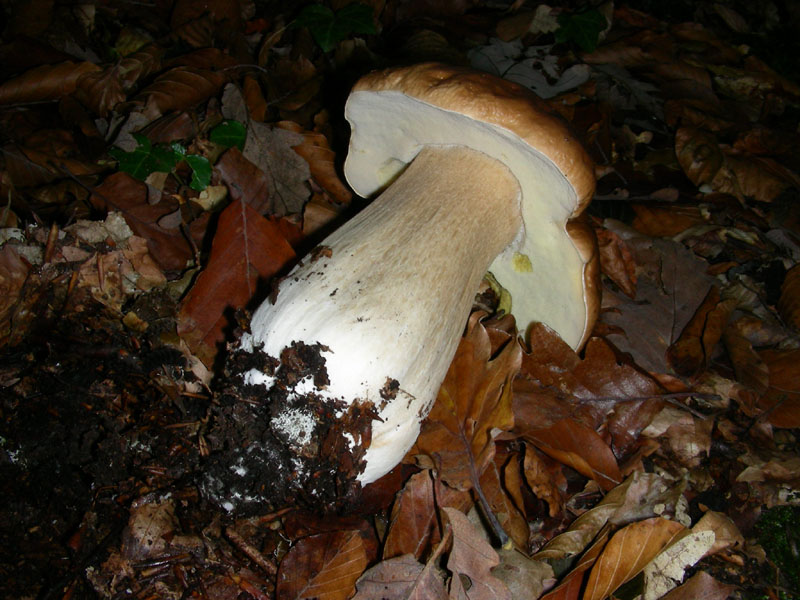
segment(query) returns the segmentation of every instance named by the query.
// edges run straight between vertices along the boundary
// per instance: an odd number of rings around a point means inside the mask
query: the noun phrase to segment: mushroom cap
[[[513,313],[523,333],[534,322],[543,322],[554,330],[571,346],[577,350],[587,339],[599,310],[597,243],[591,229],[579,217],[591,199],[595,185],[593,164],[586,151],[560,118],[551,113],[541,99],[522,86],[486,73],[437,63],[426,63],[370,73],[356,83],[345,107],[345,115],[352,127],[350,146],[345,165],[345,177],[356,192],[365,197],[375,194],[392,182],[425,145],[465,145],[505,163],[520,183],[523,226],[513,243],[495,259],[489,269],[499,283],[511,293]]]

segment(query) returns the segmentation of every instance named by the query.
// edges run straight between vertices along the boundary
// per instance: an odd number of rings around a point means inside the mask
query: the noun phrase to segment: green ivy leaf
[[[236,147],[243,151],[246,138],[246,128],[241,122],[234,120],[226,120],[221,123],[210,131],[209,136],[210,141],[214,143],[227,148]]]
[[[186,155],[185,160],[192,170],[192,176],[190,184],[191,188],[197,191],[201,191],[208,187],[211,179],[212,169],[210,162],[205,157],[198,155]]]
[[[576,14],[563,14],[559,16],[559,22],[561,26],[556,32],[556,42],[575,42],[584,52],[592,52],[597,46],[600,34],[607,26],[606,18],[596,9],[592,9],[585,12]]]
[[[150,141],[146,136],[139,134],[133,134],[134,139],[136,140],[138,145],[134,150],[127,152],[119,148],[111,148],[108,153],[118,161],[120,170],[138,179],[143,180],[154,170],[154,161],[152,155],[152,147]]]
[[[373,18],[372,8],[366,5],[358,3],[354,3],[346,6],[335,13],[329,8],[320,4],[307,5],[299,14],[293,25],[297,27],[308,27],[314,39],[324,52],[328,52],[334,49],[337,43],[345,39],[353,33],[370,34],[376,33]]]

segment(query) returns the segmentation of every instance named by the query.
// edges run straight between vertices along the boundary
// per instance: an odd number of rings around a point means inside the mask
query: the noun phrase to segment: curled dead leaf
[[[15,104],[55,100],[70,94],[74,91],[79,80],[86,74],[99,71],[100,67],[87,61],[77,63],[69,61],[54,65],[45,65],[31,69],[23,74],[0,85],[0,104]]]

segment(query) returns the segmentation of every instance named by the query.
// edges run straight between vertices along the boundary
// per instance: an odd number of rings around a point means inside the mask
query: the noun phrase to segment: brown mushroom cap
[[[521,85],[481,72],[434,62],[370,73],[356,83],[345,111],[353,130],[344,174],[357,193],[368,197],[388,185],[425,145],[463,144],[485,153],[507,164],[523,188],[522,209],[526,229],[515,243],[495,261],[490,270],[512,296],[512,309],[523,332],[534,321],[541,321],[555,329],[574,348],[580,347],[588,337],[599,309],[599,295],[596,241],[590,227],[575,220],[587,206],[595,190],[594,165],[585,150],[559,117],[552,114],[542,100]],[[499,139],[498,146],[486,147],[486,138]],[[559,235],[570,242],[566,247],[556,240]],[[559,277],[578,279],[572,285]],[[505,161],[518,154],[527,156]]]

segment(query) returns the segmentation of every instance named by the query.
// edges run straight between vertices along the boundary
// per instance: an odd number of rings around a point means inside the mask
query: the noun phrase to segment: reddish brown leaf
[[[754,348],[752,343],[746,335],[753,322],[753,317],[743,317],[738,319],[724,330],[723,339],[727,352],[733,366],[739,383],[760,395],[765,393],[769,386],[769,369]]]
[[[74,63],[69,61],[54,65],[44,65],[30,70],[22,75],[0,85],[0,104],[11,104],[37,102],[55,100],[72,93],[75,89],[78,81],[85,74],[101,70],[98,66],[89,62]]]
[[[359,531],[336,531],[303,538],[293,545],[281,562],[277,579],[276,596],[278,600],[316,599],[321,600],[345,600],[354,594],[356,580],[360,577],[367,564],[367,559],[363,542]]]
[[[107,67],[102,71],[88,73],[78,81],[76,95],[77,99],[103,118],[119,103],[123,102],[126,98],[121,75],[121,63]]]
[[[730,315],[738,302],[734,299],[722,301],[718,289],[715,285],[710,290],[690,321],[684,328],[679,338],[667,351],[667,357],[670,364],[677,373],[686,377],[696,377],[706,366],[711,357],[714,348],[721,337]]]
[[[276,126],[302,135],[304,140],[301,144],[293,146],[293,150],[299,154],[308,163],[312,177],[331,197],[334,201],[340,204],[348,204],[352,198],[352,194],[339,177],[334,164],[335,152],[331,150],[327,138],[320,133],[308,132],[295,122],[291,121],[281,121]]]
[[[781,293],[777,307],[782,319],[796,331],[800,330],[800,264],[793,266],[787,273],[781,288]]]
[[[630,251],[623,240],[616,233],[604,228],[594,228],[598,241],[600,256],[600,264],[602,273],[608,277],[629,297],[635,297],[636,291],[636,266]]]
[[[492,461],[481,475],[480,482],[481,488],[489,504],[490,509],[503,529],[513,541],[516,548],[527,548],[530,533],[527,521],[515,503],[501,477],[501,473],[496,461]]]
[[[182,271],[193,256],[193,250],[180,228],[166,229],[159,224],[162,217],[172,213],[178,208],[177,202],[168,202],[164,200],[154,205],[148,203],[147,185],[124,173],[114,173],[95,189],[91,199],[92,205],[101,210],[119,210],[125,217],[126,221],[135,234],[146,239],[152,256],[164,271]],[[200,244],[208,219],[206,214],[191,223],[188,229],[196,244]]]
[[[637,215],[632,224],[634,228],[641,233],[655,237],[671,237],[683,232],[693,226],[705,223],[706,220],[698,207],[694,206],[674,205],[660,206],[649,203],[636,203],[631,206]]]
[[[240,201],[235,201],[222,212],[212,246],[209,262],[184,300],[179,315],[178,332],[187,342],[191,350],[209,366],[213,363],[218,345],[224,340],[225,330],[229,323],[227,310],[243,308],[253,297],[259,280],[267,280],[283,269],[296,255],[275,224],[259,214],[249,206]]]
[[[241,200],[250,206],[256,213],[265,214],[275,212],[271,200],[269,179],[267,174],[242,155],[238,148],[231,148],[222,155],[215,166],[220,175],[221,180],[227,187],[231,198],[236,201]]]
[[[762,417],[775,427],[790,428],[800,427],[800,350],[765,350],[759,353],[760,357],[766,365],[769,371],[769,390],[758,400],[758,405],[765,413]]]
[[[562,510],[566,497],[567,483],[560,463],[540,453],[532,445],[526,445],[524,464],[525,479],[536,497],[548,503],[550,516],[554,517]]]
[[[476,530],[464,514],[453,508],[443,508],[452,529],[453,541],[446,567],[453,573],[450,585],[451,598],[474,600],[511,600],[511,595],[506,585],[491,573],[491,569],[499,564],[499,557],[491,546]],[[468,586],[464,586],[461,575],[468,578]]]
[[[518,344],[512,340],[493,360],[490,355],[491,346],[487,332],[479,320],[482,313],[474,313],[470,318],[467,332],[460,344],[428,418],[423,422],[420,434],[415,446],[415,454],[427,454],[434,461],[443,481],[458,489],[467,490],[473,487],[474,480],[491,461],[495,453],[494,438],[498,431],[509,431],[513,426],[513,415],[511,409],[511,380],[519,368],[522,353]]]
[[[621,585],[635,576],[673,540],[686,528],[675,521],[662,518],[652,518],[628,525],[613,535],[593,567],[586,585],[586,590],[583,597],[586,600],[603,600]]]
[[[526,429],[520,430],[524,438],[538,447],[541,451],[586,476],[595,480],[603,489],[608,490],[619,484],[622,479],[616,460],[608,444],[592,429],[572,419],[562,419],[547,429]]]

